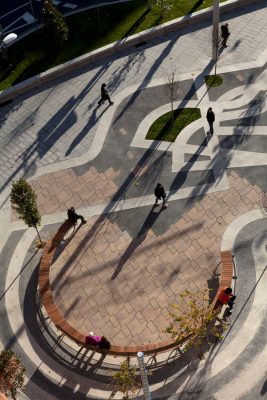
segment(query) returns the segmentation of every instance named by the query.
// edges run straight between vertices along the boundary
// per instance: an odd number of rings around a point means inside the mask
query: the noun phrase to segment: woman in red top
[[[236,296],[232,294],[232,288],[228,287],[227,287],[223,289],[219,295],[218,299],[219,301],[222,305],[228,305],[231,310],[233,307],[234,302],[236,298]]]

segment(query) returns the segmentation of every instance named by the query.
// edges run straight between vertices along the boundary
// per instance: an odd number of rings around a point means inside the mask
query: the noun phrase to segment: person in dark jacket
[[[159,200],[163,199],[163,207],[165,208],[167,207],[166,198],[166,194],[163,185],[160,183],[158,183],[154,191],[154,193],[156,198],[155,205],[158,206],[159,204]]]
[[[110,105],[113,105],[114,104],[111,100],[107,90],[106,88],[106,84],[104,82],[101,86],[101,98],[98,102],[98,106],[99,106],[104,102],[107,100],[108,100]]]
[[[67,213],[68,217],[68,219],[71,223],[76,224],[79,218],[81,220],[82,224],[85,224],[87,222],[83,216],[82,215],[78,215],[76,212],[74,207],[70,207],[72,208],[68,209]]]
[[[215,115],[211,107],[210,106],[207,112],[206,118],[209,124],[210,130],[210,131],[211,136],[214,132],[213,128],[213,124],[215,120]]]
[[[228,27],[228,23],[224,23],[226,24],[221,25],[221,29],[222,45],[223,47],[227,47],[227,43],[226,45],[229,36],[230,36],[229,28]]]

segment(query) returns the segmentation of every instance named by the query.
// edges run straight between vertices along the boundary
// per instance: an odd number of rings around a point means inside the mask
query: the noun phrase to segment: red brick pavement
[[[91,167],[86,173],[80,176],[76,175],[72,168],[56,172],[50,173],[32,180],[30,183],[36,192],[38,205],[41,214],[49,214],[64,211],[72,205],[78,208],[108,202],[117,191],[118,188],[114,181],[117,176],[120,175],[120,170],[116,171],[112,168],[102,173],[97,171],[95,167]]]
[[[83,333],[92,331],[98,334],[103,334],[112,339],[112,343],[123,345],[153,343],[166,339],[167,335],[163,332],[167,325],[169,304],[176,301],[178,293],[186,289],[193,290],[207,288],[209,279],[211,286],[216,282],[213,277],[214,271],[219,272],[219,260],[221,238],[227,226],[239,215],[259,206],[260,189],[251,185],[246,179],[241,179],[234,171],[229,176],[230,190],[206,195],[198,202],[162,235],[156,236],[151,229],[145,239],[129,256],[128,246],[134,241],[126,232],[122,232],[119,226],[107,219],[92,218],[75,235],[51,268],[51,281],[56,302],[68,321]],[[120,273],[112,280],[112,276],[124,254],[128,255]]]

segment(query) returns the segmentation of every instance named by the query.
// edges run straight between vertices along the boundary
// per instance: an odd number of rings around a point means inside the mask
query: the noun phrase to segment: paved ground
[[[229,21],[232,33],[228,48],[221,52],[218,69],[225,82],[221,86],[207,91],[203,77],[210,72],[210,27],[202,24],[156,40],[140,49],[121,53],[116,57],[74,72],[26,94],[0,108],[1,128],[1,215],[0,241],[1,251],[0,309],[2,325],[0,335],[2,346],[11,347],[21,356],[27,367],[27,384],[24,393],[31,399],[61,399],[108,398],[110,392],[108,370],[116,369],[120,360],[109,357],[103,358],[79,348],[65,338],[59,338],[58,333],[44,316],[36,295],[39,253],[34,250],[35,231],[28,229],[11,214],[8,198],[11,182],[20,176],[27,176],[38,195],[38,203],[43,216],[42,236],[50,238],[66,216],[66,208],[73,205],[85,215],[88,221],[71,240],[62,244],[52,269],[51,276],[55,299],[68,320],[83,331],[103,332],[117,344],[147,343],[164,339],[168,305],[182,289],[216,288],[220,269],[219,258],[220,250],[232,250],[235,256],[237,280],[233,282],[238,299],[229,330],[222,344],[207,352],[205,360],[200,361],[194,352],[169,354],[145,359],[152,373],[149,379],[154,399],[221,399],[228,396],[234,399],[266,398],[266,344],[266,216],[262,207],[262,191],[266,190],[266,132],[267,120],[266,97],[266,53],[267,8],[259,2],[242,10],[242,15],[229,14],[222,17]],[[166,94],[164,75],[173,64],[177,72],[178,84],[175,107],[200,107],[202,117],[184,130],[173,144],[144,140],[147,129],[156,118],[170,107]],[[153,188],[160,180],[168,191],[168,209],[154,208]],[[113,107],[95,107],[102,81],[107,82],[115,103]],[[208,106],[212,106],[216,114],[215,133],[213,137],[207,134],[205,115]]]

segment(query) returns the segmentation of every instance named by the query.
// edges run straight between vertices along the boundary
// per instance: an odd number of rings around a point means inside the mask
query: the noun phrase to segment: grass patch
[[[172,121],[172,113],[170,112],[164,114],[157,119],[151,126],[147,134],[146,139],[153,140],[163,141],[174,142],[179,133],[188,125],[201,117],[201,113],[199,108],[185,108],[181,109],[174,110],[173,122]]]
[[[217,75],[212,75],[208,76],[205,76],[205,82],[208,87],[216,87],[222,85],[223,81],[223,78],[221,76]]]
[[[44,56],[45,55],[41,52],[32,52],[28,54],[16,65],[14,65],[9,63],[7,68],[2,70],[1,73],[1,79],[3,79],[0,83],[0,90],[3,90],[11,86],[17,81],[19,77],[23,75],[24,71],[26,70],[35,63],[36,63],[41,60]],[[9,72],[9,69],[11,69],[11,72]],[[5,77],[4,79],[2,78]]]
[[[159,19],[159,15],[157,10],[154,5],[153,10],[147,11],[147,2],[143,0],[134,0],[129,2],[104,6],[98,9],[93,9],[70,16],[66,19],[69,29],[69,41],[60,48],[55,48],[52,41],[43,35],[41,30],[35,32],[22,39],[10,47],[8,51],[9,58],[7,62],[1,63],[0,70],[0,84],[2,89],[32,76],[103,46],[131,35],[153,27],[161,23],[183,16],[210,6],[212,5],[212,0],[200,1],[184,0],[174,1],[172,8],[163,19]],[[29,54],[35,54],[38,52],[40,56],[34,59],[28,59]],[[17,73],[12,74],[16,69]],[[9,75],[13,75],[10,79]]]

